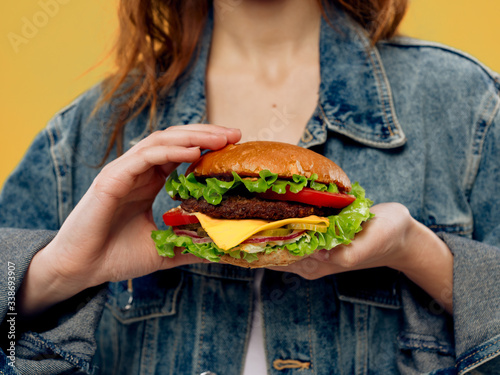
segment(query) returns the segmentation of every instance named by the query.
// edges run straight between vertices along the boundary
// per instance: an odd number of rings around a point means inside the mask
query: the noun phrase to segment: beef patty
[[[185,211],[191,212],[200,212],[214,218],[233,219],[248,219],[252,218],[270,220],[280,220],[288,218],[295,218],[306,217],[311,215],[326,216],[337,214],[340,210],[324,207],[317,207],[305,204],[293,202],[265,200],[255,197],[230,196],[224,197],[220,204],[216,205],[209,204],[204,198],[199,199],[191,198],[183,200],[181,206]]]

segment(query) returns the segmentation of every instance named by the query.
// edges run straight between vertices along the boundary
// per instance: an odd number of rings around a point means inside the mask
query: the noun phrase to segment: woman
[[[23,373],[91,372],[98,366],[103,373],[219,374],[252,373],[319,373],[464,373],[473,369],[493,372],[500,354],[497,273],[499,268],[500,210],[493,193],[500,190],[498,143],[500,139],[499,77],[468,57],[444,47],[393,36],[405,9],[405,1],[339,2],[324,4],[314,0],[181,2],[139,1],[123,2],[120,9],[121,32],[117,50],[119,70],[113,77],[76,100],[49,123],[5,186],[1,197],[2,259],[15,265],[15,306],[24,323],[18,327],[13,357],[8,344],[3,346],[2,371],[15,374],[13,363]],[[202,149],[219,149],[228,144],[255,138],[279,140],[315,149],[340,164],[352,180],[358,180],[377,204],[371,209],[376,215],[351,245],[321,253],[290,266],[259,272],[207,262],[187,254],[168,259],[158,258],[149,235],[161,222],[160,215],[175,204],[161,190],[167,175],[180,164],[197,160]],[[3,324],[8,327],[7,302],[2,305]],[[263,321],[252,320],[252,310]]]

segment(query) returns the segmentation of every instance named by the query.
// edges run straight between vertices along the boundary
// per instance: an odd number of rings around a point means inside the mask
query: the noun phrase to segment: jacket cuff
[[[2,350],[0,350],[0,372],[10,374],[27,373],[31,374],[54,373],[62,373],[80,370],[86,373],[93,373],[91,362],[97,347],[95,333],[102,313],[107,291],[105,285],[89,289],[71,298],[52,307],[35,319],[21,321],[15,310],[16,295],[33,256],[53,239],[57,232],[40,230],[2,229],[0,231],[0,259],[4,269],[0,269],[0,290],[7,290],[8,294],[0,293],[0,309],[2,340]]]
[[[35,330],[25,331],[20,337],[16,345],[16,367],[23,373],[33,374],[38,373],[46,373],[50,369],[51,373],[64,373],[78,370],[90,375],[97,371],[92,365],[92,360],[97,348],[95,333],[101,317],[107,293],[107,287],[101,286],[86,290],[70,299],[55,306],[43,314],[38,320],[45,326],[50,318],[53,322],[53,327],[45,331]],[[34,329],[38,328],[34,322]]]
[[[500,248],[458,236],[439,232],[438,236],[447,244],[454,256],[453,295],[453,306],[456,364],[459,374],[463,374],[488,362],[499,362],[500,348],[500,312],[497,308],[500,304],[500,284],[497,279],[500,272]],[[487,363],[488,367],[493,363]]]
[[[15,312],[16,306],[15,296],[21,284],[33,257],[36,253],[50,243],[56,234],[54,231],[1,228],[0,231],[0,247],[2,250],[0,253],[0,264],[2,264],[0,284],[0,290],[4,290],[8,292],[0,294],[0,322],[4,321],[8,313],[12,316]]]

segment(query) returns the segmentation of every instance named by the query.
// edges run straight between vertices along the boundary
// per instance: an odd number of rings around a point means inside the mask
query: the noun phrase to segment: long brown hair
[[[104,81],[104,92],[98,107],[114,98],[123,98],[114,113],[118,115],[110,120],[112,131],[103,163],[115,145],[118,156],[123,152],[123,129],[127,122],[149,105],[151,130],[153,131],[158,95],[168,90],[186,69],[197,46],[212,0],[121,0],[119,7],[119,29],[118,38],[115,46],[117,71]],[[367,31],[373,44],[382,39],[390,39],[395,33],[407,9],[407,0],[317,0],[324,17],[331,10],[333,2],[345,11]]]

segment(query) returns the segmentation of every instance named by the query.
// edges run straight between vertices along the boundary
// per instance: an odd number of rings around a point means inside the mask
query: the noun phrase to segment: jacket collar
[[[365,31],[340,10],[336,10],[330,17],[331,26],[327,21],[322,20],[320,43],[320,65],[321,73],[320,96],[320,105],[325,117],[328,128],[369,146],[384,148],[392,148],[401,146],[407,141],[396,116],[390,86],[378,51],[371,43]]]
[[[336,9],[329,17],[329,21],[322,19],[320,39],[320,63],[321,81],[319,95],[318,110],[328,130],[339,133],[368,146],[382,148],[396,148],[405,144],[406,138],[396,116],[390,86],[377,48],[372,46],[366,32],[340,10]],[[210,12],[196,55],[186,73],[179,80],[175,88],[164,99],[167,103],[162,106],[165,112],[159,116],[161,129],[171,124],[184,124],[206,122],[205,76],[213,27],[213,13]],[[304,144],[307,148],[308,143],[319,143],[312,139]]]

